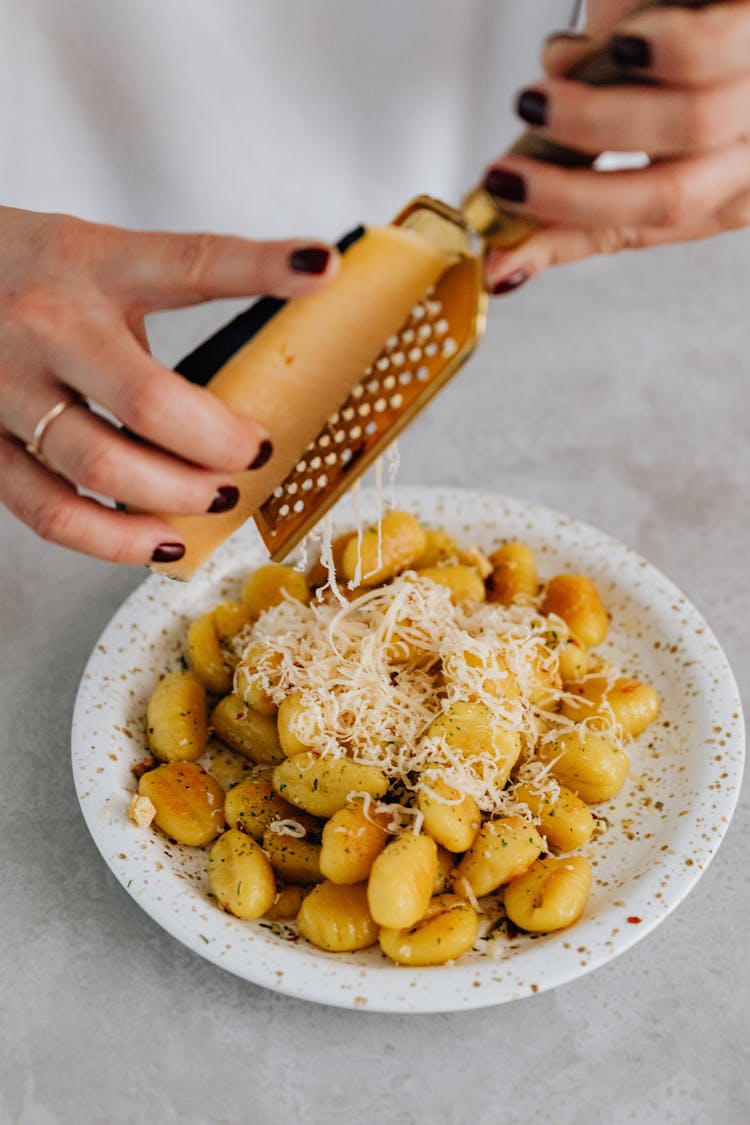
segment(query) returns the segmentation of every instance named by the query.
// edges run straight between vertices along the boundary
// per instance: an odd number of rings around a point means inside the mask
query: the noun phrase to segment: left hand
[[[511,250],[489,249],[484,274],[491,292],[507,292],[548,266],[570,262],[592,255],[702,238],[750,225],[750,1],[721,2],[700,10],[659,8],[606,23],[632,11],[632,0],[591,0],[587,36],[553,36],[541,56],[547,78],[519,94],[518,113],[553,141],[589,152],[642,150],[651,158],[647,167],[624,171],[561,168],[521,156],[504,156],[488,169],[485,185],[504,207],[535,215],[542,225],[526,242]],[[563,77],[581,57],[597,47],[606,47],[633,77],[641,75],[650,83],[596,88]]]

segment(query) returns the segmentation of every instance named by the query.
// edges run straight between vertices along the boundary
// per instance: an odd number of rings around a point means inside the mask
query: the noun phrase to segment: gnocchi
[[[327,879],[337,884],[353,884],[365,881],[369,876],[375,861],[386,845],[388,838],[386,815],[368,812],[366,798],[359,798],[340,809],[332,815],[323,828],[320,864],[321,870]]]
[[[346,580],[353,581],[359,572],[362,586],[375,586],[397,575],[400,571],[412,566],[425,550],[427,542],[426,533],[414,516],[407,512],[391,511],[385,515],[378,525],[365,528],[361,540],[355,534],[346,544],[342,557],[342,570]]]
[[[263,848],[273,868],[284,882],[303,885],[322,881],[324,877],[320,868],[321,845],[320,840],[320,827],[314,818],[301,816],[297,812],[293,818],[274,821],[265,829],[262,840]]]
[[[454,959],[469,951],[476,942],[479,926],[479,916],[471,905],[457,895],[441,894],[431,900],[422,918],[411,927],[398,929],[382,927],[379,934],[380,945],[384,953],[397,964],[420,966],[438,965]]]
[[[631,678],[616,678],[612,684],[606,676],[593,675],[579,683],[569,684],[569,692],[578,698],[565,700],[562,705],[562,714],[576,722],[586,720],[590,729],[605,729],[613,722],[621,727],[625,735],[635,739],[658,717],[660,706],[658,694],[651,686]]]
[[[397,928],[409,927],[422,918],[429,904],[437,874],[437,845],[430,836],[407,831],[395,838],[376,859],[371,870],[367,886],[368,901],[373,918],[381,925]]]
[[[242,588],[242,600],[251,617],[256,618],[264,611],[278,604],[287,596],[305,603],[310,599],[310,590],[306,577],[292,567],[280,564],[271,563],[257,569],[246,578]]]
[[[208,739],[208,729],[205,688],[192,673],[178,673],[167,674],[157,685],[148,704],[146,725],[148,746],[155,757],[163,761],[196,760],[204,752]]]
[[[207,771],[195,762],[176,761],[167,763],[143,774],[138,785],[138,796],[149,798],[155,810],[154,822],[167,836],[183,844],[198,846],[211,842],[225,826],[223,790]]]
[[[264,916],[273,905],[276,894],[274,878],[270,862],[261,847],[245,833],[230,827],[214,844],[209,854],[208,871],[211,889],[221,907],[239,918],[250,920]]]
[[[277,724],[274,718],[260,713],[247,705],[237,695],[229,694],[220,700],[212,712],[211,723],[216,736],[231,748],[257,764],[267,763],[273,764],[282,760],[284,756],[279,737]]]
[[[224,804],[225,819],[229,826],[243,831],[257,840],[261,840],[265,831],[272,822],[287,819],[294,816],[296,812],[295,808],[279,796],[274,789],[271,781],[270,770],[249,776],[230,787],[226,793]]]
[[[597,588],[587,576],[576,574],[561,574],[551,579],[547,587],[541,606],[542,614],[556,614],[567,624],[575,637],[586,647],[593,647],[602,643],[607,635],[609,624],[609,619]]]
[[[378,940],[379,928],[369,913],[366,884],[344,885],[327,881],[320,884],[305,897],[297,917],[300,933],[318,947],[333,952],[348,952],[362,949],[374,944]]]
[[[509,918],[517,926],[530,932],[550,932],[570,926],[582,915],[589,893],[592,880],[592,870],[588,861],[582,856],[572,856],[564,859],[552,857],[538,859],[527,871],[510,882],[504,893],[504,905]]]
[[[309,943],[334,954],[377,946],[393,963],[417,967],[442,964],[475,949],[485,912],[529,933],[552,932],[572,925],[584,912],[592,880],[591,863],[577,852],[593,840],[597,820],[590,807],[617,795],[630,768],[625,742],[639,737],[659,716],[660,698],[651,685],[625,676],[592,650],[606,639],[610,620],[599,592],[589,576],[561,573],[543,585],[532,548],[512,539],[486,555],[478,547],[463,547],[444,528],[424,528],[410,512],[389,511],[378,526],[340,536],[331,544],[335,575],[349,585],[338,595],[326,568],[318,561],[307,573],[271,563],[245,578],[240,600],[222,602],[192,622],[187,635],[188,672],[170,672],[156,686],[147,708],[147,743],[158,764],[143,764],[129,812],[144,831],[150,822],[180,844],[210,846],[207,877],[218,905],[240,919],[287,920]],[[197,759],[215,763],[215,778]]]
[[[275,768],[273,775],[273,784],[278,794],[294,805],[316,816],[330,817],[346,804],[349,794],[353,792],[365,792],[375,798],[383,797],[387,791],[388,785],[384,774],[375,767],[357,764],[344,757],[334,759],[324,758],[309,751],[294,755]]]
[[[488,600],[509,606],[516,600],[530,602],[536,597],[539,584],[535,559],[532,551],[526,544],[516,541],[510,541],[497,549],[489,558],[492,569],[487,581]]]
[[[459,891],[468,889],[477,898],[487,895],[528,869],[544,849],[544,841],[535,827],[522,817],[516,816],[486,821],[456,869],[456,886]]]

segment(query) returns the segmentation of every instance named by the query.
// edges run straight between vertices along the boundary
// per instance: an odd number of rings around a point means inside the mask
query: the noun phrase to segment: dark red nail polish
[[[516,111],[519,116],[530,125],[538,127],[545,126],[547,119],[547,105],[548,101],[546,93],[530,89],[526,89],[519,94],[516,104]]]
[[[519,203],[526,202],[526,187],[524,179],[517,173],[493,167],[487,174],[484,181],[484,188],[491,195],[505,201]]]
[[[609,43],[609,52],[614,61],[622,65],[641,68],[648,68],[651,63],[651,48],[647,40],[641,37],[633,36],[614,36]]]
[[[155,563],[165,563],[174,562],[182,558],[185,553],[185,546],[181,543],[172,542],[170,543],[162,543],[155,549],[152,555],[151,561]]]
[[[292,270],[299,272],[317,275],[324,273],[330,258],[330,251],[323,247],[316,247],[312,246],[294,250],[290,256],[289,263]]]
[[[260,445],[258,452],[255,459],[248,467],[249,470],[256,470],[261,468],[268,462],[272,455],[273,451],[273,446],[271,440],[263,440]]]
[[[229,511],[235,507],[239,498],[239,491],[237,487],[228,485],[219,488],[208,510],[208,513],[221,513]]]
[[[529,275],[525,269],[520,269],[515,271],[495,284],[491,289],[492,295],[500,295],[516,289],[529,279]]]

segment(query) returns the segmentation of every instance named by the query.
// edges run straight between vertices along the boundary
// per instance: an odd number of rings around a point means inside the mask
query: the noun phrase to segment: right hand
[[[336,249],[300,241],[260,242],[208,234],[139,233],[70,218],[0,207],[0,502],[44,539],[110,561],[135,564],[181,557],[175,529],[155,516],[118,511],[78,494],[77,486],[143,511],[195,514],[228,509],[234,496],[231,475],[251,466],[272,436],[250,419],[234,413],[209,391],[191,384],[150,356],[143,318],[150,312],[221,298],[268,294],[289,298],[315,292],[335,276],[339,264]],[[38,423],[57,402],[74,401],[46,427],[39,461],[26,450]],[[142,441],[138,441],[87,408],[83,398],[104,408]]]
[[[750,0],[716,3],[695,10],[662,5],[638,12],[635,0],[591,0],[587,6],[587,36],[573,37],[567,34],[548,40],[542,58],[546,77],[521,93],[516,107],[540,137],[594,155],[603,151],[648,153],[648,166],[615,171],[563,167],[513,154],[501,158],[488,172],[485,185],[504,207],[534,216],[541,223],[531,237],[511,249],[491,248],[486,257],[486,284],[493,293],[507,292],[546,268],[596,255],[702,239],[750,225]],[[572,66],[596,49],[605,50],[633,81],[599,88],[568,77]]]

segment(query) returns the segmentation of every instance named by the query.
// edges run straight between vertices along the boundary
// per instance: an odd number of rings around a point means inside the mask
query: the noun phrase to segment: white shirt
[[[544,35],[569,23],[572,0],[284,0],[18,0],[0,14],[0,202],[33,209],[62,211],[131,227],[216,230],[258,237],[296,235],[333,238],[357,222],[385,222],[413,195],[423,191],[454,202],[479,179],[486,163],[504,150],[521,127],[511,111],[514,93],[538,74],[538,51]]]

